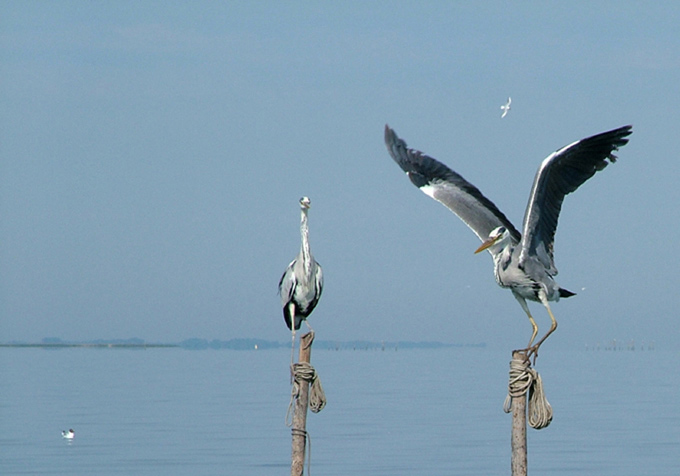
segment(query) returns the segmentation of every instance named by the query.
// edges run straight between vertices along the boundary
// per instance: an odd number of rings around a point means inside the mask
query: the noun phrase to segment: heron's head
[[[305,196],[303,196],[300,200],[299,202],[302,209],[309,209],[311,205],[311,202],[309,198]]]
[[[504,241],[505,238],[509,236],[509,233],[505,227],[499,226],[491,231],[488,238],[482,244],[479,248],[475,250],[475,253],[479,253],[491,247]]]

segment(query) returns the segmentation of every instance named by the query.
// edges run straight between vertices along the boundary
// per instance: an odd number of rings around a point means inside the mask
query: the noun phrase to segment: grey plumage
[[[612,152],[628,142],[627,136],[632,133],[632,126],[626,126],[577,141],[556,151],[543,160],[536,174],[525,214],[522,234],[517,230],[503,213],[474,186],[445,165],[419,151],[408,148],[392,129],[385,126],[385,141],[390,155],[406,173],[414,185],[455,213],[484,242],[476,251],[489,250],[494,262],[494,275],[499,285],[510,289],[530,319],[533,330],[527,349],[527,355],[536,354],[541,344],[556,329],[557,323],[547,302],[575,294],[558,286],[553,278],[557,273],[553,257],[554,236],[564,197],[616,159]],[[533,346],[538,329],[526,303],[526,299],[541,302],[549,313],[552,323],[549,332]]]
[[[279,292],[283,309],[284,321],[292,333],[293,349],[295,338],[295,332],[300,329],[303,320],[307,323],[307,318],[317,305],[323,290],[323,274],[321,266],[314,258],[311,252],[309,244],[308,211],[311,205],[310,199],[306,197],[300,198],[301,218],[300,230],[301,234],[301,249],[296,258],[288,265],[279,282]]]

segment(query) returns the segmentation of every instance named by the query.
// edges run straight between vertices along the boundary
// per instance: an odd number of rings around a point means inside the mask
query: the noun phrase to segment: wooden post
[[[512,452],[511,459],[511,472],[512,476],[527,476],[527,444],[526,433],[527,413],[526,409],[527,405],[527,395],[525,394],[512,398],[512,427],[511,448]],[[512,356],[513,360],[522,360],[527,359],[526,353],[519,351],[513,351]]]
[[[306,429],[306,424],[310,385],[308,381],[302,380],[299,384],[299,393],[295,402],[292,426],[292,453],[291,476],[302,476],[304,471],[304,467],[306,443],[307,434]],[[311,353],[311,349],[314,338],[314,332],[308,332],[302,336],[300,341],[299,362],[310,363]]]

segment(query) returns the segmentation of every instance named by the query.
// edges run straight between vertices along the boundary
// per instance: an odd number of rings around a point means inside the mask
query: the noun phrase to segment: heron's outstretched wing
[[[446,206],[453,212],[483,241],[489,237],[489,233],[498,226],[504,226],[509,232],[516,243],[520,242],[521,235],[502,212],[473,185],[466,181],[463,177],[436,160],[416,150],[409,149],[404,141],[398,137],[394,131],[386,125],[385,130],[385,142],[390,155],[406,173],[414,185],[426,194]]]
[[[632,126],[629,125],[580,140],[560,149],[549,156],[541,163],[534,180],[524,219],[519,265],[521,266],[531,257],[537,257],[546,268],[549,273],[553,275],[557,273],[553,260],[553,249],[554,237],[564,196],[574,191],[597,172],[605,168],[609,161],[613,162],[617,159],[613,152],[628,142],[627,136],[632,133]]]

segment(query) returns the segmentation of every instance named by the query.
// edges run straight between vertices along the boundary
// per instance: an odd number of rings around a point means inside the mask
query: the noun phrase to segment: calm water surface
[[[107,475],[111,474],[272,475],[290,474],[290,430],[284,424],[290,396],[287,349],[256,351],[158,349],[136,350],[71,348],[58,350],[1,348],[0,353],[0,474]],[[321,378],[328,400],[327,408],[308,417],[308,429],[312,438],[312,475],[497,475],[510,473],[510,416],[502,412],[510,353],[472,348],[435,350],[335,351],[315,350],[311,359]],[[680,353],[665,351],[587,351],[561,352],[544,349],[536,364],[555,415],[552,424],[542,431],[528,429],[529,474],[666,475],[680,475]],[[70,443],[61,438],[61,429],[75,428],[77,438]]]

